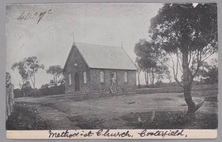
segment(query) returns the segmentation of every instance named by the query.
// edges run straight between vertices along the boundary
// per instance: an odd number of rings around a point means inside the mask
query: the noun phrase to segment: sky
[[[136,57],[134,53],[134,45],[141,39],[148,39],[148,30],[150,23],[150,19],[155,16],[162,5],[161,3],[154,4],[150,3],[132,4],[128,3],[122,4],[103,4],[105,3],[89,4],[79,3],[77,4],[55,4],[33,5],[24,4],[7,6],[6,13],[6,71],[10,73],[12,77],[12,82],[16,89],[22,80],[17,70],[13,71],[11,68],[12,64],[21,60],[26,57],[36,56],[45,67],[44,71],[40,69],[36,75],[36,87],[39,88],[43,84],[49,83],[52,76],[46,73],[46,70],[52,65],[59,65],[63,68],[73,42],[78,42],[102,45],[117,46],[121,46],[122,42],[123,47],[134,62]],[[43,15],[40,21],[38,22],[40,15]]]
[[[44,64],[44,70],[39,70],[36,76],[36,87],[39,88],[43,84],[49,83],[49,81],[53,78],[52,75],[47,74],[46,71],[51,65],[57,65],[64,66],[73,42],[77,42],[113,46],[123,47],[134,62],[136,58],[134,51],[135,42],[136,43],[141,39],[145,39],[149,40],[148,32],[150,24],[150,19],[156,15],[162,6],[162,3],[115,3],[76,3],[70,4],[38,4],[33,5],[29,4],[11,5],[7,6],[6,11],[6,71],[10,73],[12,77],[12,82],[16,89],[22,81],[22,79],[17,70],[13,71],[11,68],[12,64],[30,56],[35,56],[39,59],[41,64]],[[141,74],[140,80],[142,85],[145,83],[143,74]]]

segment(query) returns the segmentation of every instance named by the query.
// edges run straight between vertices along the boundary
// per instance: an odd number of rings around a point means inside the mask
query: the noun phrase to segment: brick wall
[[[84,60],[78,49],[74,47],[72,50],[64,72],[65,82],[65,93],[75,93],[75,76],[76,72],[79,76],[80,90],[82,92],[89,92],[93,93],[104,92],[109,92],[109,88],[111,84],[111,79],[110,74],[114,72],[116,72],[117,81],[121,87],[121,89],[117,84],[117,90],[120,91],[124,90],[124,91],[137,88],[136,87],[136,71],[126,70],[128,74],[128,82],[124,83],[124,70],[120,70],[100,69],[90,69]],[[100,71],[104,71],[105,79],[104,83],[100,83]],[[84,84],[83,79],[83,72],[86,72],[87,82],[88,83]],[[72,84],[70,86],[69,83],[69,79],[68,75],[71,74],[71,80]]]
[[[111,84],[110,78],[111,79],[110,75],[111,73],[116,72],[117,77],[117,81],[121,87],[116,86],[118,90],[121,90],[121,88],[125,91],[128,90],[137,88],[136,87],[136,71],[130,71],[126,70],[126,71],[128,74],[128,82],[125,83],[124,80],[124,70],[116,70],[98,69],[90,69],[90,75],[91,79],[90,86],[91,90],[94,90],[94,92],[108,92]],[[105,82],[103,83],[100,82],[100,71],[104,71],[105,75]]]

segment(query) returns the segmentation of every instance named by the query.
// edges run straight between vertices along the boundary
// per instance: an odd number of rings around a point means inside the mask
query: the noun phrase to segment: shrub
[[[52,95],[64,94],[65,92],[65,86],[66,85],[62,84],[58,86],[53,86],[51,87],[45,86],[38,89],[32,89],[27,91],[26,90],[25,97],[38,97]],[[23,94],[22,89],[14,89],[14,93],[16,98],[19,97],[24,97]]]

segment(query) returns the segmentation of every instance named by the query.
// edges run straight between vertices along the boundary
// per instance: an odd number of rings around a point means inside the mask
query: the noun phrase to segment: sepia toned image
[[[157,136],[161,138],[169,137],[173,138],[215,138],[217,134],[218,122],[218,48],[217,3],[110,3],[49,3],[47,4],[7,4],[6,9],[6,115],[6,130],[9,138],[21,138],[25,139],[32,138],[101,138],[139,138],[147,138]],[[31,135],[38,130],[45,136]],[[202,135],[196,135],[198,131]]]

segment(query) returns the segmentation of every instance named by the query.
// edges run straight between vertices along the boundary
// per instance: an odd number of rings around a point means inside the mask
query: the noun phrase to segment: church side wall
[[[137,88],[136,87],[136,71],[128,70],[116,70],[98,69],[90,69],[90,76],[91,80],[90,84],[92,92],[109,92],[109,88],[111,84],[111,79],[110,74],[114,72],[116,72],[117,78],[116,76],[117,81],[120,86],[117,85],[117,91],[122,91],[121,88],[125,91],[133,89]],[[103,83],[100,82],[100,71],[104,71],[105,77],[104,75],[104,79],[105,79]],[[128,81],[126,82],[124,82],[124,72],[127,72],[128,76]]]

